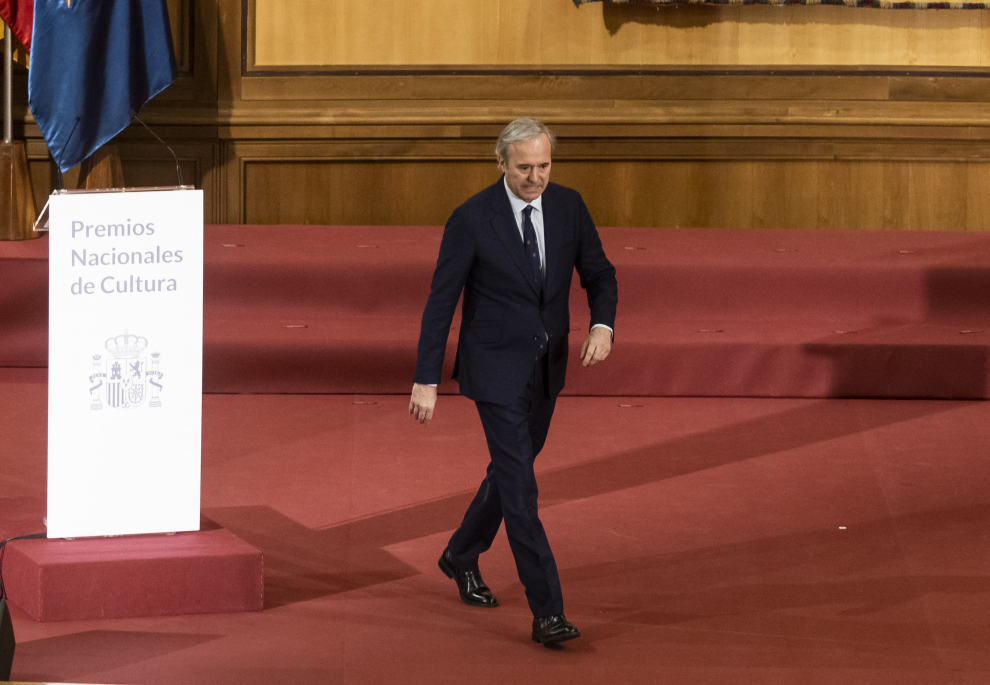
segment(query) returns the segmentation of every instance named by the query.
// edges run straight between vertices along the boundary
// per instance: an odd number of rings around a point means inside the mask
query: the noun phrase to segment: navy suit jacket
[[[542,196],[545,251],[545,276],[542,290],[535,284],[502,178],[455,209],[445,227],[430,293],[422,318],[414,382],[426,385],[440,382],[447,337],[458,300],[463,290],[462,317],[453,377],[458,381],[461,394],[473,400],[506,405],[522,396],[537,359],[549,351],[548,383],[554,397],[564,388],[568,354],[569,312],[568,303],[572,277],[575,267],[590,304],[592,324],[604,324],[614,329],[617,299],[616,271],[604,253],[597,230],[578,192],[549,182]]]

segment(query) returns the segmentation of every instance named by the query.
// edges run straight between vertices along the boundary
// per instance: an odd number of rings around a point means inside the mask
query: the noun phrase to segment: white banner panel
[[[51,538],[96,536],[198,530],[200,513],[203,281],[203,195],[199,189],[54,195],[50,199],[49,404],[47,537]]]

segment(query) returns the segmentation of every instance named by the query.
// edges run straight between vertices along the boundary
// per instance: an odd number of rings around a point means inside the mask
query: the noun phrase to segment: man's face
[[[544,133],[536,138],[524,142],[510,144],[507,149],[506,158],[499,160],[499,166],[505,177],[507,185],[516,196],[527,202],[531,202],[542,194],[548,182],[551,164],[551,149],[549,140]]]

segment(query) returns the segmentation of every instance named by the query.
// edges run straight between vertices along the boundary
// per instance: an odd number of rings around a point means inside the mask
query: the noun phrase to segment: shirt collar
[[[524,200],[516,196],[511,189],[510,189],[503,175],[503,182],[512,208],[515,215],[519,215],[527,205],[531,205],[538,211],[542,213],[542,195],[528,203]]]

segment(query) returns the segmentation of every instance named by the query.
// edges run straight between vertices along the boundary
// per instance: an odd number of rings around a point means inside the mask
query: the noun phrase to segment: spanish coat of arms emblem
[[[90,384],[91,410],[102,410],[104,404],[114,409],[126,409],[140,407],[146,403],[149,408],[161,407],[160,393],[161,389],[160,353],[155,352],[150,355],[150,361],[145,353],[148,343],[146,338],[126,332],[105,341],[105,348],[110,355],[104,359],[101,355],[94,355],[92,373],[89,377]]]

